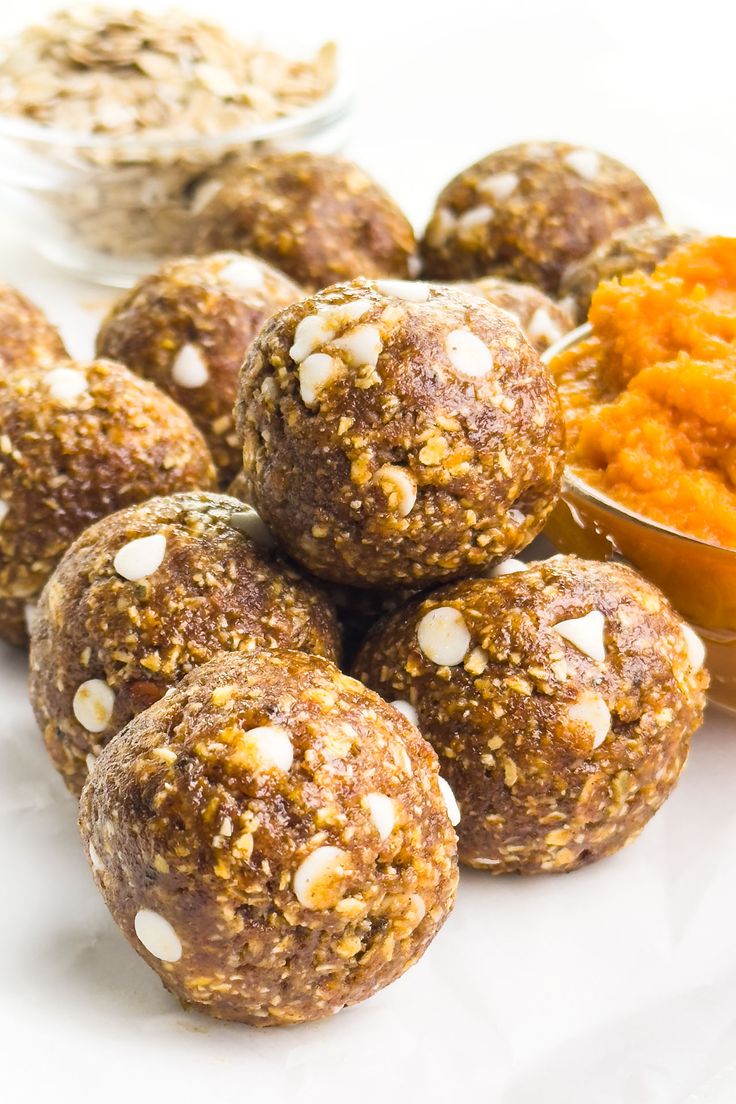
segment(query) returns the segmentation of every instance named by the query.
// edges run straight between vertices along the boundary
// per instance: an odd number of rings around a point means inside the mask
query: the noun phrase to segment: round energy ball
[[[560,287],[560,294],[574,311],[577,325],[586,321],[592,295],[599,283],[637,270],[650,272],[679,246],[696,240],[702,236],[697,231],[672,228],[657,218],[651,218],[632,226],[626,227],[616,232],[597,246],[585,257],[567,267],[563,274]]]
[[[355,674],[389,700],[403,700],[439,756],[441,770],[452,787],[463,815],[459,827],[461,861],[494,873],[567,871],[611,854],[635,838],[673,789],[687,756],[690,738],[701,722],[707,685],[702,641],[674,612],[660,592],[626,566],[557,556],[495,579],[468,579],[436,591],[383,621],[368,638],[355,661]]]
[[[544,352],[575,326],[575,321],[567,306],[552,299],[535,286],[494,277],[485,277],[472,282],[451,285],[458,289],[477,294],[488,302],[509,312],[516,320],[527,338],[539,354]]]
[[[177,998],[214,1017],[263,1026],[318,1020],[363,1000],[401,976],[424,952],[452,908],[457,882],[456,841],[438,779],[436,755],[401,714],[325,660],[294,651],[258,652],[250,656],[221,655],[185,679],[171,694],[134,719],[100,756],[81,797],[80,826],[94,876],[117,925]]]
[[[288,277],[257,258],[230,252],[195,258],[184,258],[168,262],[143,279],[114,306],[103,323],[97,338],[97,355],[119,361],[138,374],[153,381],[187,410],[209,445],[222,482],[227,483],[241,467],[241,448],[233,426],[232,410],[236,394],[238,377],[247,349],[267,317],[285,305],[301,298],[302,292]]]
[[[416,590],[410,589],[383,590],[363,589],[335,584],[324,584],[327,595],[335,607],[342,637],[343,667],[351,661],[367,633],[380,617],[401,605],[417,594]],[[244,473],[240,472],[231,483],[227,494],[246,502],[248,490]]]
[[[236,417],[243,444],[245,494],[285,549],[317,576],[349,586],[416,589],[484,567],[527,545],[541,528],[558,492],[563,462],[563,425],[556,391],[533,349],[509,314],[461,291],[414,282],[358,280],[326,289],[274,315],[252,345],[242,371]]]
[[[303,287],[311,290],[359,276],[409,276],[415,260],[416,244],[411,224],[389,196],[364,170],[337,156],[307,152],[274,152],[263,156],[244,166],[240,165],[220,181],[207,180],[201,186],[211,197],[201,210],[194,251],[202,253],[220,249],[248,250],[270,261]]]
[[[537,142],[512,146],[490,154],[454,178],[441,193],[421,244],[426,278],[441,280],[467,280],[491,274],[536,285],[556,297],[563,270],[616,230],[661,213],[655,198],[635,173],[620,162],[594,151],[563,143]]]
[[[50,364],[68,355],[58,331],[49,321],[43,311],[20,292],[6,284],[0,284],[0,370],[7,370],[18,366]]]
[[[268,535],[256,513],[230,497],[204,493],[188,493],[153,499],[105,518],[88,528],[66,553],[42,594],[34,622],[30,661],[30,698],[49,753],[72,792],[79,793],[96,754],[130,718],[157,700],[183,676],[221,651],[248,652],[260,647],[285,647],[319,653],[333,660],[339,653],[339,632],[333,608],[324,595],[271,553]]]
[[[64,360],[51,367],[35,365],[0,374],[0,597],[30,599],[38,594],[64,551],[87,525],[115,510],[158,494],[193,488],[211,488],[215,472],[207,446],[185,411],[151,384],[111,361],[96,361],[86,365]]]

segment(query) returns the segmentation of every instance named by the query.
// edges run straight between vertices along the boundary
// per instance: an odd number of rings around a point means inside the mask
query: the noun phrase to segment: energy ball
[[[634,172],[622,163],[592,150],[563,143],[546,142],[515,145],[488,155],[453,179],[440,194],[422,244],[425,277],[440,280],[467,280],[490,274],[536,285],[549,294],[557,297],[562,271],[618,229],[661,213],[654,196]]]
[[[186,678],[171,694],[134,719],[100,756],[81,797],[80,826],[94,876],[117,925],[181,1002],[217,1018],[264,1026],[319,1020],[367,998],[402,975],[422,955],[452,909],[457,882],[456,841],[439,783],[435,753],[398,711],[324,660],[293,651],[257,652],[250,656],[222,655]]]
[[[79,793],[96,754],[130,718],[159,698],[183,676],[218,653],[282,647],[318,653],[332,659],[339,655],[339,633],[333,609],[324,595],[271,553],[269,537],[256,513],[230,497],[204,493],[187,493],[153,499],[105,518],[88,528],[67,552],[43,592],[34,623],[30,662],[30,695],[50,757],[74,794]]]
[[[575,320],[579,325],[586,320],[592,295],[599,283],[637,270],[650,272],[680,245],[697,240],[702,237],[697,231],[672,228],[657,218],[652,218],[618,231],[595,247],[587,256],[567,267],[563,274],[560,287],[560,294],[575,312]]]
[[[20,366],[51,364],[68,355],[57,329],[49,322],[43,311],[20,292],[6,284],[0,284],[0,372]]]
[[[452,285],[457,289],[480,295],[488,302],[507,311],[513,316],[536,351],[541,354],[573,328],[576,324],[566,304],[558,303],[535,286],[494,277],[486,277],[475,281]]]
[[[210,197],[199,215],[200,227],[195,240],[196,253],[222,249],[248,250],[272,262],[304,288],[312,290],[355,277],[409,276],[415,263],[416,243],[411,225],[390,197],[367,173],[349,161],[330,155],[302,152],[275,152],[235,168],[219,182],[210,179],[201,186]]]
[[[205,437],[223,483],[227,483],[241,467],[241,448],[234,429],[232,411],[240,369],[250,344],[266,319],[276,310],[302,297],[302,292],[290,279],[263,261],[231,252],[196,258],[184,258],[168,262],[142,280],[114,306],[103,323],[97,339],[97,355],[122,362],[138,374],[153,381],[186,409]]]
[[[244,447],[245,493],[284,548],[317,576],[348,586],[415,589],[481,569],[527,545],[541,529],[557,495],[563,463],[563,425],[556,390],[531,346],[510,314],[461,291],[415,282],[360,280],[328,288],[280,312],[266,324],[249,351],[241,376],[236,416]]]
[[[139,378],[121,365],[101,360],[86,364],[64,361],[51,366],[26,366],[0,375],[0,598],[31,599],[38,594],[67,547],[88,524],[118,509],[160,493],[212,487],[215,472],[207,446],[185,411],[150,383]]]
[[[436,591],[380,624],[359,652],[354,673],[388,699],[403,702],[439,755],[440,769],[452,787],[462,813],[459,829],[461,861],[494,873],[567,871],[607,856],[634,839],[673,789],[687,756],[690,738],[701,723],[708,677],[703,668],[704,648],[696,634],[677,616],[659,591],[626,566],[557,556],[495,579],[469,579]]]

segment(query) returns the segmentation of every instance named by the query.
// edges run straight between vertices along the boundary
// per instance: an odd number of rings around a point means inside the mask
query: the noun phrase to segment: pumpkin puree
[[[579,477],[628,508],[669,527],[725,547],[736,548],[736,238],[716,237],[682,246],[649,275],[638,272],[598,285],[589,314],[593,335],[553,360],[551,366],[566,410],[570,466]]]

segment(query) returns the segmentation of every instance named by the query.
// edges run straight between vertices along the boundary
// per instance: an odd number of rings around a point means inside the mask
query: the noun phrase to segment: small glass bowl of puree
[[[648,274],[637,272],[600,284],[593,296],[588,321],[543,354],[558,387],[567,419],[568,463],[561,502],[548,523],[547,535],[560,550],[594,558],[623,557],[659,586],[704,639],[712,680],[711,699],[736,711],[736,238],[714,237],[685,244]]]

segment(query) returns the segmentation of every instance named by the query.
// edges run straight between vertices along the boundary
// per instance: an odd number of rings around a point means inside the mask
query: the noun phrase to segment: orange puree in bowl
[[[628,508],[675,529],[725,547],[736,548],[736,238],[717,237],[683,246],[649,274],[636,273],[601,284],[594,294],[589,315],[593,336],[552,360],[551,366],[567,413],[570,467],[584,480]]]

